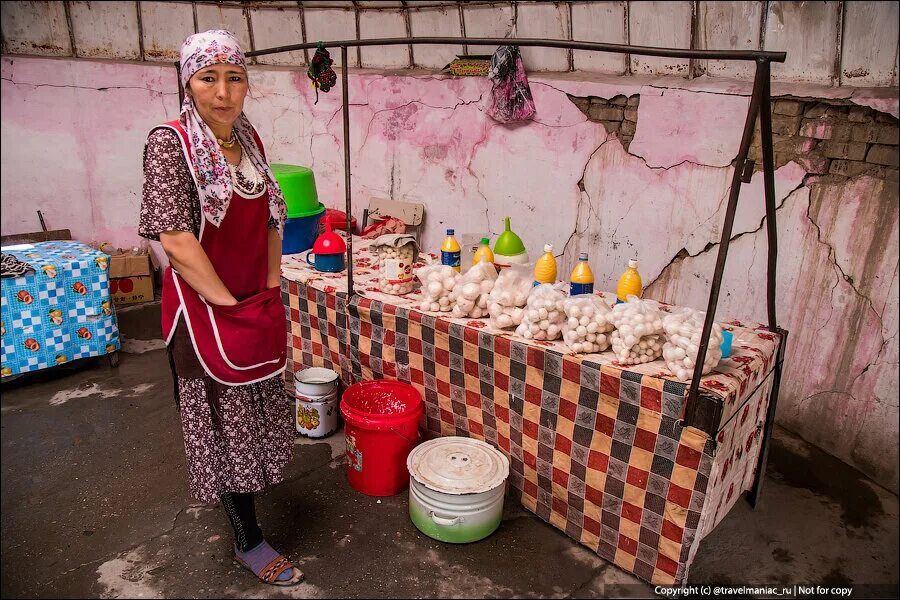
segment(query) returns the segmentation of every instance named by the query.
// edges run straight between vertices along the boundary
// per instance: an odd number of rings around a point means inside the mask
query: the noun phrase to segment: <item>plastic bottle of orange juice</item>
[[[534,269],[534,284],[537,285],[545,283],[552,284],[556,283],[557,273],[557,267],[555,259],[552,253],[552,245],[547,243],[544,247],[544,253],[536,262]]]
[[[625,302],[629,295],[634,295],[640,297],[642,293],[642,283],[641,278],[637,270],[637,259],[629,259],[628,268],[620,278],[616,289],[617,303],[621,302]]]
[[[485,261],[492,263],[494,262],[494,255],[490,247],[490,239],[485,237],[481,239],[479,249],[474,253],[473,260],[473,264],[478,264],[483,256]]]
[[[461,254],[461,248],[454,236],[455,232],[454,229],[447,229],[447,235],[441,247],[441,263],[452,267],[458,272],[460,272]]]
[[[570,279],[570,296],[593,293],[594,277],[589,265],[587,253],[580,253],[578,262],[572,272]]]

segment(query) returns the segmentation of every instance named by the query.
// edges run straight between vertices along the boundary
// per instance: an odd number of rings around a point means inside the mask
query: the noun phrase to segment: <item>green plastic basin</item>
[[[325,207],[318,201],[314,175],[309,168],[297,165],[279,164],[271,164],[273,174],[283,193],[287,209],[287,218],[297,218],[311,216],[323,212]]]

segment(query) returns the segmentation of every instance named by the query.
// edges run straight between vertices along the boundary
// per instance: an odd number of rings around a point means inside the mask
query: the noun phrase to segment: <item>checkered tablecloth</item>
[[[109,291],[108,255],[79,242],[67,241],[53,241],[32,244],[22,249],[4,249],[4,253],[13,255],[32,266],[35,270],[20,277],[2,279],[2,311],[0,315],[2,339],[2,373],[4,377],[51,367],[77,359],[107,354],[118,350],[120,345],[117,323]]]
[[[454,319],[417,310],[419,294],[399,298],[382,294],[372,285],[378,270],[364,240],[354,240],[355,296],[347,301],[345,274],[316,273],[296,260],[301,256],[285,257],[283,291],[291,331],[286,386],[293,389],[291,374],[305,367],[322,366],[338,371],[346,383],[371,379],[397,379],[414,385],[422,394],[427,408],[422,425],[431,435],[462,435],[487,441],[505,453],[511,460],[510,486],[520,494],[522,505],[606,559],[648,581],[658,584],[683,583],[700,540],[714,528],[753,481],[760,445],[778,339],[760,326],[731,322],[725,325],[735,333],[733,356],[702,380],[703,400],[714,420],[700,429],[685,422],[686,384],[673,380],[661,361],[637,366],[619,365],[611,353],[574,355],[560,342],[531,342],[506,331],[493,330],[485,320]]]

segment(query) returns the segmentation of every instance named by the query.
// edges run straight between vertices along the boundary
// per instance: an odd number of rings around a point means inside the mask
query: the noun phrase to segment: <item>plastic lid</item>
[[[451,236],[455,234],[455,230],[453,229],[447,229],[447,233],[445,233],[449,236]]]
[[[503,485],[509,474],[509,461],[505,455],[487,443],[469,438],[453,436],[439,438],[423,443],[411,451],[407,459],[407,467],[412,478],[432,490],[454,495],[482,493]]]
[[[505,217],[505,231],[502,232],[495,243],[494,252],[506,256],[513,256],[525,253],[526,249],[520,237],[510,229],[510,217]]]
[[[551,245],[553,244],[545,244],[544,247],[544,252],[547,253],[552,253],[553,246]]]
[[[588,259],[588,254],[586,253],[580,253],[579,256],[579,260],[582,261],[587,261]]]
[[[490,241],[489,238],[485,237],[481,239],[480,244],[483,245],[489,245]]]
[[[342,237],[332,231],[330,219],[325,221],[325,231],[316,239],[312,249],[315,254],[342,254],[346,252],[346,244]]]
[[[628,263],[629,268],[637,268],[637,264],[638,264],[636,259],[630,259]]]

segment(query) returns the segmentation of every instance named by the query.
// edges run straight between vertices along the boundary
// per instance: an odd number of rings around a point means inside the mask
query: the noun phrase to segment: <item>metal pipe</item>
[[[770,84],[770,65],[762,62],[759,66],[763,83],[763,89],[760,107],[760,126],[763,166],[767,227],[768,249],[767,278],[767,310],[769,331],[775,331],[778,327],[776,316],[777,238],[777,231],[775,199],[774,170]]]
[[[774,421],[776,414],[784,358],[788,335],[788,331],[780,329],[772,332],[781,337],[779,348],[777,353],[773,383],[766,415],[766,420],[754,481],[748,496],[748,500],[754,509],[758,505],[767,459],[769,444],[774,426]]]
[[[772,137],[770,65],[765,63],[759,65],[763,83],[760,111],[760,128],[764,176],[768,247],[767,282],[767,309],[769,330],[781,337],[779,348],[776,356],[775,372],[766,415],[766,419],[754,481],[748,499],[754,509],[758,504],[767,460],[767,456],[775,419],[788,332],[778,327],[776,315],[777,245],[777,229],[775,199],[773,145]]]
[[[342,44],[341,49],[342,66],[341,64],[343,134],[345,178],[345,205],[347,224],[347,269],[348,291],[347,301],[348,305],[354,294],[353,274],[352,235],[351,221],[352,217],[351,195],[350,136],[349,113],[348,62],[347,46]]]
[[[181,70],[180,61],[174,62],[176,70],[178,83],[179,103],[179,111],[182,104],[183,104],[185,91],[184,87],[181,81]]]
[[[778,52],[751,50],[707,50],[664,48],[563,40],[554,40],[531,38],[492,38],[416,37],[414,38],[391,38],[350,40],[323,42],[325,47],[350,47],[429,44],[436,45],[485,45],[490,46],[505,45],[532,46],[608,52],[612,53],[649,56],[694,59],[756,61],[785,62],[786,52]],[[316,42],[301,43],[247,52],[244,54],[249,57],[315,48]]]
[[[764,90],[764,81],[767,70],[761,66],[767,61],[760,60],[757,64],[754,80],[753,90],[738,154],[733,163],[733,176],[711,289],[703,329],[688,397],[683,413],[687,413],[688,405],[698,401],[700,381],[713,324],[731,236],[742,179],[758,113]]]

